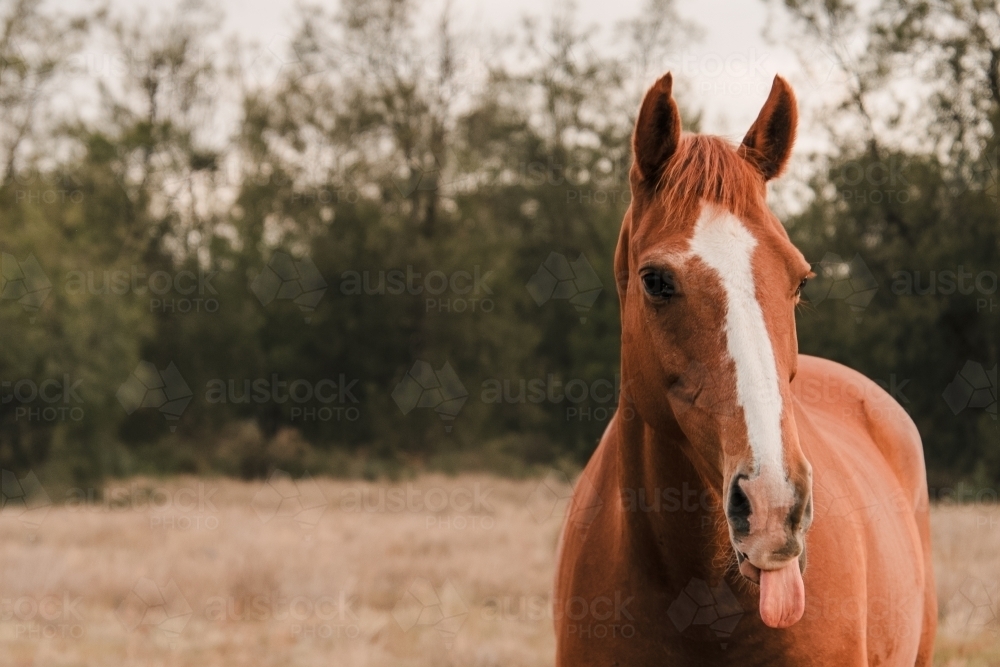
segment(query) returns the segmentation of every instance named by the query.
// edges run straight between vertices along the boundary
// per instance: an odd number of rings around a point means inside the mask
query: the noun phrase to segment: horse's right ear
[[[633,148],[635,163],[643,181],[653,187],[657,185],[666,164],[677,148],[681,133],[681,122],[678,108],[672,97],[672,74],[668,72],[651,87],[644,97],[637,119],[633,137]]]

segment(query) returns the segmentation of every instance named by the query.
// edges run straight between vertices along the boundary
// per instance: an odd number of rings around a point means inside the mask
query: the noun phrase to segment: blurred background
[[[534,595],[545,605],[560,506],[614,411],[618,397],[619,324],[611,260],[629,195],[630,133],[641,94],[663,71],[673,71],[685,129],[742,139],[778,72],[794,84],[803,113],[791,172],[772,186],[771,204],[816,272],[798,316],[800,349],[856,367],[888,390],[915,419],[924,441],[931,498],[939,504],[942,595],[963,633],[942,643],[942,664],[1000,664],[996,632],[1000,463],[996,394],[1000,209],[997,130],[1000,125],[1000,6],[985,0],[690,2],[667,0],[565,4],[345,0],[293,8],[256,3],[3,1],[0,5],[0,462],[2,472],[3,582],[36,605],[27,622],[15,604],[3,619],[14,664],[226,664],[244,638],[211,622],[211,600],[244,600],[279,590],[315,595],[320,564],[337,552],[330,600],[358,599],[354,637],[279,631],[263,655],[279,664],[312,664],[302,642],[347,664],[451,664],[550,664],[550,620],[524,619]],[[443,610],[457,596],[478,621],[444,641],[411,634],[398,605],[407,596]],[[52,637],[36,611],[45,599],[79,594],[85,620]],[[386,510],[385,494],[411,486],[449,498],[442,509]],[[498,590],[518,601],[514,635],[487,622]],[[506,554],[533,554],[534,572],[512,571]],[[470,513],[454,507],[457,494],[489,496]],[[468,582],[493,559],[503,582]],[[430,528],[454,513],[480,526]],[[375,552],[401,569],[393,575],[367,562]],[[272,516],[298,517],[272,539]],[[102,584],[109,561],[126,574]],[[170,612],[179,594],[192,613]],[[142,632],[168,633],[162,646]],[[428,571],[406,570],[425,557]]]

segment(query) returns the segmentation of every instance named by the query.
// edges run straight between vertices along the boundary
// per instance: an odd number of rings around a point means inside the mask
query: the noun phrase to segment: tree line
[[[640,94],[695,34],[669,0],[650,0],[639,15],[615,25],[616,53],[593,47],[597,38],[566,9],[505,35],[482,36],[457,27],[447,14],[430,27],[410,0],[345,1],[335,10],[303,9],[290,45],[253,49],[221,38],[212,8],[183,1],[169,15],[65,15],[33,0],[4,3],[0,39],[0,249],[3,263],[0,290],[0,466],[17,474],[34,469],[46,484],[77,484],[117,475],[188,472],[262,476],[272,470],[374,476],[420,468],[485,469],[511,474],[584,464],[618,404],[619,321],[611,259],[628,196],[629,136]],[[846,96],[824,114],[832,138],[830,149],[810,159],[803,203],[782,215],[790,234],[817,271],[798,319],[802,350],[848,363],[884,385],[915,419],[924,439],[932,487],[988,488],[1000,479],[996,408],[998,226],[996,138],[1000,114],[1000,19],[980,0],[886,0],[870,13],[845,3],[787,0],[772,7],[788,16],[798,42],[823,45],[846,82]],[[892,105],[884,99],[901,70],[911,73],[921,103]],[[864,60],[853,60],[841,41],[849,33],[864,39]],[[698,110],[685,108],[685,127],[698,130]]]

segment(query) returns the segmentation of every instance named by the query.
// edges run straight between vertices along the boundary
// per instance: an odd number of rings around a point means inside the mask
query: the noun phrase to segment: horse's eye
[[[668,273],[656,270],[651,270],[644,273],[641,277],[644,288],[649,295],[657,298],[661,298],[669,300],[676,292],[673,276]]]
[[[803,278],[800,282],[794,296],[799,297],[803,294],[802,293],[808,282],[808,278]]]

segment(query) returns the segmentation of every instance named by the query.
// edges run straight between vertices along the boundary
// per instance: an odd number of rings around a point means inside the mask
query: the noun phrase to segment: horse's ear
[[[740,154],[757,168],[763,175],[766,181],[779,175],[787,164],[795,140],[797,123],[797,103],[793,90],[786,80],[779,76],[775,76],[768,98],[755,121],[746,135],[739,150]]]
[[[678,108],[672,97],[672,74],[668,72],[655,83],[646,94],[640,108],[633,136],[633,149],[635,161],[640,176],[645,183],[656,186],[667,162],[676,150],[681,135],[681,122]]]

